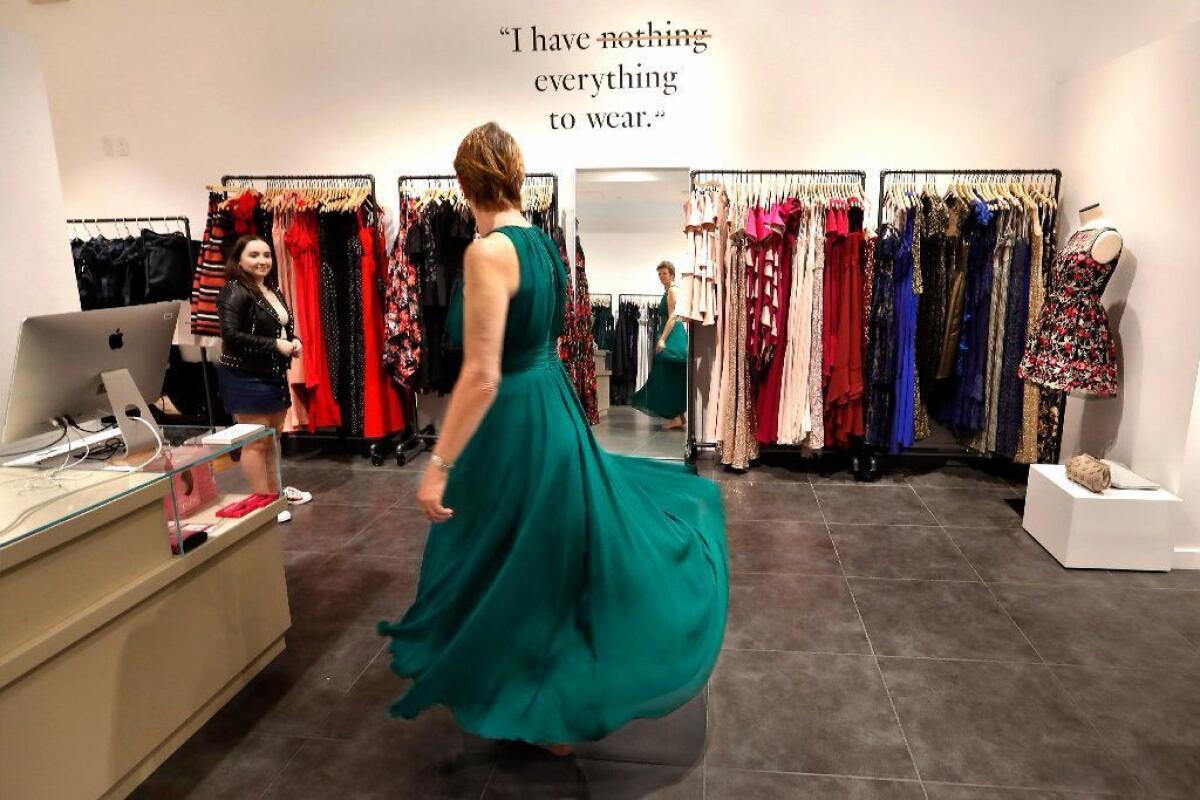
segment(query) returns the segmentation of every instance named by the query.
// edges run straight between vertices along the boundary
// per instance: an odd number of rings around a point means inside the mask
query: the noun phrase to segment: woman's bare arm
[[[672,286],[668,289],[667,296],[667,313],[668,317],[659,340],[659,342],[665,346],[668,336],[674,326],[678,322],[675,312],[676,305],[677,287]]]

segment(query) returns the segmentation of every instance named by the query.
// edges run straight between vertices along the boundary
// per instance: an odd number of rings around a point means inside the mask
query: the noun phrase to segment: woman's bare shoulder
[[[468,247],[466,253],[468,257],[477,260],[491,261],[502,260],[516,257],[516,250],[511,240],[503,234],[498,232],[493,232],[487,236],[476,239]]]

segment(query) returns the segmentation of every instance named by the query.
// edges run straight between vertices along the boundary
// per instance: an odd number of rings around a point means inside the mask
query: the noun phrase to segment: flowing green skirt
[[[484,737],[543,743],[595,741],[636,718],[662,716],[680,707],[702,690],[715,664],[723,637],[729,595],[724,508],[719,488],[683,464],[613,455],[597,445],[562,364],[555,363],[505,376],[496,401],[451,473],[444,501],[455,517],[430,529],[416,601],[399,623],[380,622],[379,632],[390,637],[393,671],[415,680],[389,712],[409,719],[434,704],[447,705],[463,728]]]
[[[634,408],[650,415],[667,419],[672,419],[684,413],[687,405],[687,362],[688,336],[686,328],[682,322],[677,322],[668,336],[665,349],[655,355],[647,381],[631,398],[630,403]]]

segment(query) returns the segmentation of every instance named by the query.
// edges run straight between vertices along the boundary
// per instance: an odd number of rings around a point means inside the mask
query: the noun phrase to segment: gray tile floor
[[[592,429],[598,442],[611,452],[657,458],[682,459],[685,453],[685,436],[683,430],[661,431],[664,420],[650,417],[627,406],[611,406],[608,414]]]
[[[727,644],[707,691],[669,718],[634,723],[603,742],[579,748],[578,758],[557,760],[531,748],[485,741],[464,733],[439,709],[410,722],[391,721],[384,709],[402,691],[373,627],[380,618],[397,618],[413,597],[426,527],[412,507],[419,466],[371,468],[357,459],[312,457],[290,461],[285,478],[318,494],[283,531],[293,627],[286,650],[135,793],[140,798],[724,798],[1051,800],[1109,797],[1200,797],[1200,571],[1158,575],[1064,570],[1020,529],[1014,504],[1024,487],[961,465],[886,474],[878,485],[854,485],[845,473],[782,464],[736,475],[701,466],[726,491],[732,577]]]

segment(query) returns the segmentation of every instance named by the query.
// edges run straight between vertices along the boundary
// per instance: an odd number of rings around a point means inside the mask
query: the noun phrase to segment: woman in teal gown
[[[662,427],[666,430],[683,428],[686,421],[684,413],[686,409],[688,335],[685,323],[675,316],[677,288],[674,284],[675,268],[669,261],[663,261],[657,268],[658,276],[665,289],[659,305],[660,328],[657,336],[655,356],[646,383],[631,397],[631,406],[647,414],[670,420]]]
[[[460,147],[454,165],[482,236],[465,255],[465,295],[456,297],[450,327],[464,342],[464,363],[417,499],[432,522],[415,601],[400,622],[380,622],[379,632],[389,638],[393,671],[413,681],[389,712],[409,719],[435,704],[448,706],[461,726],[479,736],[539,743],[558,755],[570,752],[568,743],[597,740],[634,719],[666,715],[700,692],[714,667],[723,639],[728,599],[728,574],[723,501],[718,487],[683,464],[615,455],[598,447],[557,350],[566,301],[567,273],[556,247],[542,230],[530,227],[519,211],[524,162],[512,137],[492,123],[471,131]]]

